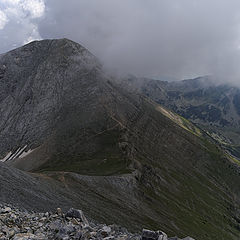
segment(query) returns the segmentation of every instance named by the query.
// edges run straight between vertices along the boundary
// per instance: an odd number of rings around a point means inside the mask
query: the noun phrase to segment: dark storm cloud
[[[240,61],[240,0],[137,0],[46,0],[44,17],[36,25],[40,38],[58,38],[67,37],[80,43],[89,49],[103,61],[106,67],[121,73],[131,73],[144,76],[172,76],[178,79],[208,74],[215,75],[223,81],[233,81],[237,82],[240,77],[239,65]]]

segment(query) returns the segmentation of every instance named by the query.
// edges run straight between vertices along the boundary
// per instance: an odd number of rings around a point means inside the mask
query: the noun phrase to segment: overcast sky
[[[120,73],[132,73],[140,76],[159,77],[167,76],[179,79],[193,77],[201,75],[214,75],[225,81],[233,81],[240,84],[240,0],[235,0],[0,0],[0,53],[4,52],[35,39],[56,38],[66,37],[82,44],[102,60],[105,66]]]

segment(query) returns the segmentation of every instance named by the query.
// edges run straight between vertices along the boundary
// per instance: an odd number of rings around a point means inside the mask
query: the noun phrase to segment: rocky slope
[[[78,44],[66,39],[33,42],[23,47],[2,55],[0,61],[1,74],[0,81],[2,88],[0,103],[0,156],[5,162],[0,168],[12,177],[3,177],[0,182],[1,186],[6,186],[0,194],[0,198],[9,203],[27,205],[27,199],[33,197],[39,187],[42,194],[39,202],[33,200],[28,209],[53,208],[51,199],[56,195],[56,202],[59,207],[73,206],[82,209],[91,217],[99,222],[116,223],[128,227],[130,231],[139,231],[143,227],[162,230],[172,235],[176,234],[180,237],[190,235],[199,240],[216,239],[239,239],[239,212],[240,186],[233,184],[239,181],[239,171],[225,153],[206,138],[205,133],[186,120],[141,95],[131,93],[115,83],[113,79],[105,74],[96,58],[88,51]],[[6,164],[31,172],[31,175],[17,171]],[[58,201],[61,192],[65,198],[62,203]],[[26,188],[22,188],[28,181],[33,183]],[[19,179],[18,188],[14,185]],[[39,179],[39,185],[35,178]]]
[[[72,204],[76,206],[82,205],[80,198],[76,193],[65,188],[55,180],[34,174],[29,174],[0,163],[1,188],[0,199],[0,239],[4,240],[11,239],[17,240],[34,239],[101,239],[117,239],[121,240],[128,239],[141,239],[140,234],[130,234],[125,228],[115,225],[106,226],[105,224],[99,224],[92,220],[89,222],[80,210],[70,209],[65,215],[59,207],[55,213],[50,212],[58,206],[63,207],[63,210],[68,210],[68,204]],[[153,234],[158,235],[162,232],[157,233],[149,231],[145,231],[145,235],[149,237]],[[19,207],[17,208],[11,205],[3,204],[5,202],[10,202]],[[95,208],[91,203],[87,203],[89,208]],[[179,240],[177,238],[167,238],[163,240],[172,239]],[[39,213],[44,210],[49,210],[49,212]],[[34,213],[32,210],[38,211]]]
[[[181,240],[178,237],[168,238],[164,232],[160,231],[156,231],[156,232],[143,229],[142,235],[129,233],[126,229],[116,225],[112,225],[108,226],[104,224],[99,224],[93,221],[88,221],[81,210],[71,208],[64,214],[60,208],[57,208],[56,213],[47,212],[41,213],[28,212],[12,207],[0,205],[0,238],[3,240],[7,239],[20,240],[34,239],[37,240],[56,239],[61,240],[80,239],[84,240],[91,239],[104,239],[109,240],[113,239],[120,240],[160,240]],[[193,238],[187,237],[182,240],[193,240]]]

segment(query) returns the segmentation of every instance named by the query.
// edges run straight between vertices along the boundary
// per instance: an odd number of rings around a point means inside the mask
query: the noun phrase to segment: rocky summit
[[[16,208],[5,205],[0,205],[0,239],[5,240],[9,239],[16,240],[44,240],[48,239],[65,240],[86,240],[90,239],[121,240],[182,240],[177,237],[172,238],[168,238],[164,232],[160,231],[155,232],[144,229],[143,228],[142,235],[129,233],[126,229],[116,225],[99,224],[93,221],[88,221],[81,210],[71,208],[64,214],[60,208],[57,208],[55,213],[48,212],[42,213],[38,213],[23,211]],[[195,240],[188,237],[183,239],[184,240]]]

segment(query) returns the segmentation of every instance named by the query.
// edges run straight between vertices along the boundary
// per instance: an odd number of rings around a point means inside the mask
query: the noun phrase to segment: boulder
[[[152,231],[145,229],[143,229],[142,234],[142,240],[168,240],[167,236],[164,232],[160,231]]]
[[[65,213],[65,217],[76,218],[80,220],[85,226],[88,226],[89,225],[88,221],[84,215],[82,211],[83,210],[73,209],[75,208],[70,208],[66,214]]]

